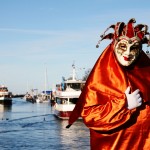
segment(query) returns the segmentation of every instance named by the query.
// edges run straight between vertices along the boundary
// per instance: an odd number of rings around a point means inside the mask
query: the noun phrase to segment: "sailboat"
[[[47,69],[46,67],[45,74],[45,80],[44,87],[44,91],[42,91],[39,95],[38,93],[36,101],[37,103],[50,102],[51,98],[51,91],[49,90],[47,90],[48,79],[47,74]]]

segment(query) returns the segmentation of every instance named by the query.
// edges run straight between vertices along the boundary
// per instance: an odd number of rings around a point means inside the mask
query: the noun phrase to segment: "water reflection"
[[[74,123],[69,129],[65,127],[68,125],[68,121],[66,120],[59,120],[59,125],[62,126],[58,129],[60,129],[58,133],[60,138],[59,144],[60,143],[62,145],[62,149],[69,149],[71,145],[71,147],[72,149],[77,150],[77,149],[80,150],[81,148],[83,149],[85,148],[86,150],[90,149],[89,145],[90,141],[89,136],[89,131],[87,127],[86,128],[82,121],[83,120],[79,120]]]
[[[8,105],[0,104],[0,120],[8,120],[10,115],[8,112],[11,112],[12,109],[12,105]]]
[[[47,103],[35,104],[28,102],[25,101],[21,99],[15,99],[13,100],[13,104],[12,106],[0,105],[0,139],[4,139],[0,141],[0,149],[7,150],[34,150],[32,149],[41,150],[41,149],[48,150],[80,150],[84,149],[89,150],[90,148],[89,143],[89,132],[87,128],[82,122],[83,121],[79,121],[75,122],[68,130],[66,127],[68,121],[66,120],[62,120],[55,117],[54,118],[53,110],[49,104]]]

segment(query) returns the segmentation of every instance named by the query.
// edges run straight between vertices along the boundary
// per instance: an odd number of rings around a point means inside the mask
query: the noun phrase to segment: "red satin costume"
[[[150,60],[146,54],[142,50],[136,62],[132,66],[128,67],[124,67],[120,65],[116,59],[112,42],[104,51],[99,58],[95,64],[87,80],[84,88],[81,94],[74,110],[70,117],[69,122],[70,126],[81,115],[85,124],[90,130],[90,140],[91,150],[150,150]],[[127,109],[127,101],[126,96],[124,93],[128,86],[132,87],[131,88],[132,92],[138,89],[141,91],[142,102],[141,106],[131,110]]]

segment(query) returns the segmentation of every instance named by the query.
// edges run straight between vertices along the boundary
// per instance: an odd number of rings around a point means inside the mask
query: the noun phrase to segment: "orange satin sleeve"
[[[131,115],[135,110],[136,109],[130,110],[128,110],[127,107],[126,99],[125,95],[122,95],[122,97],[117,97],[107,96],[107,100],[106,104],[90,106],[88,107],[84,107],[82,112],[81,115],[83,118],[85,125],[91,129],[100,131],[105,132],[113,130],[121,126],[127,122],[131,117]]]

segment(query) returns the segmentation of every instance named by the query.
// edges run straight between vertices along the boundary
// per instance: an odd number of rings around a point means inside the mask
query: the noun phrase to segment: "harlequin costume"
[[[100,41],[104,39],[111,39],[113,40],[107,47],[100,56],[94,66],[87,80],[84,88],[80,96],[75,108],[70,117],[68,127],[70,127],[78,118],[80,115],[82,117],[85,124],[90,130],[90,140],[91,150],[150,150],[150,60],[144,51],[140,50],[139,56],[133,64],[126,67],[119,64],[114,52],[114,48],[119,37],[124,36],[130,39],[134,37],[138,38],[142,44],[147,43],[149,46],[149,39],[147,38],[148,32],[147,33],[148,28],[146,25],[140,24],[134,27],[135,20],[131,19],[126,26],[124,22],[119,22],[115,25],[111,25],[110,28],[113,28],[115,32],[107,35],[101,35],[102,39]],[[134,93],[135,90],[139,89],[138,97],[140,95],[141,100],[136,108],[129,109],[128,104],[126,90],[130,85],[131,91],[129,92]],[[132,98],[131,101],[132,104]]]

